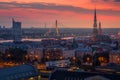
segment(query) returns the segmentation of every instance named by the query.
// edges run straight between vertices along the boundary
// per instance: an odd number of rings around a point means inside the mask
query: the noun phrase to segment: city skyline
[[[0,14],[1,12],[0,19],[0,25],[3,26],[11,27],[12,26],[11,23],[12,22],[11,18],[15,18],[17,21],[21,21],[22,23],[22,28],[29,27],[38,27],[36,28],[44,27],[45,23],[48,29],[49,28],[51,27],[54,28],[55,26],[55,21],[57,18],[59,26],[57,27],[64,28],[93,28],[94,10],[96,4],[97,14],[98,23],[100,21],[102,25],[100,26],[103,28],[120,28],[120,7],[120,0],[84,0],[86,1],[81,0],[71,1],[71,2],[68,0],[47,0],[28,0],[26,1],[22,0],[16,1],[18,0],[3,0],[5,1],[0,0]]]

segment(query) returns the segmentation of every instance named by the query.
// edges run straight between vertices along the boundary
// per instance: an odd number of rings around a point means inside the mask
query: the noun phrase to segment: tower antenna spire
[[[58,23],[57,19],[55,23],[56,27],[56,34],[58,37],[59,33],[58,27]]]

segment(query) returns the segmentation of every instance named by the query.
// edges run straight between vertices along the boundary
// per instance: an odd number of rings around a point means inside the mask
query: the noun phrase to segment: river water
[[[22,39],[22,41],[31,41],[35,42],[43,40],[41,38],[39,39],[34,39],[30,38],[32,39]],[[13,42],[13,40],[0,40],[0,43],[7,42]]]

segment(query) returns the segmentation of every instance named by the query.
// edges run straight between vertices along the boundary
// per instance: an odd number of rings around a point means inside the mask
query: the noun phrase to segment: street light
[[[73,57],[73,61],[77,60],[76,59],[76,57]]]
[[[25,59],[27,60],[28,59],[28,55],[25,55]]]
[[[90,57],[88,57],[86,58],[87,62],[90,62]]]
[[[8,53],[7,57],[11,57],[10,53],[9,55]]]
[[[61,57],[60,55],[60,59],[63,59],[62,55]]]
[[[47,54],[46,58],[49,59],[50,58]]]
[[[35,55],[35,58],[38,58],[38,55]]]

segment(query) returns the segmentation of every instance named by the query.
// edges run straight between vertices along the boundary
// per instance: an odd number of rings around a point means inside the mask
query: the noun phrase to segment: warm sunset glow
[[[0,0],[0,14],[1,12],[0,19],[0,25],[3,26],[11,27],[11,18],[15,18],[17,20],[22,22],[22,26],[23,28],[26,27],[44,27],[45,22],[46,23],[48,28],[52,27],[56,27],[54,25],[55,20],[57,19],[59,23],[59,27],[64,28],[92,28],[93,26],[93,11],[96,4],[97,12],[97,19],[102,22],[102,27],[105,28],[120,28],[120,1],[118,0],[74,0],[76,1],[72,0]]]

